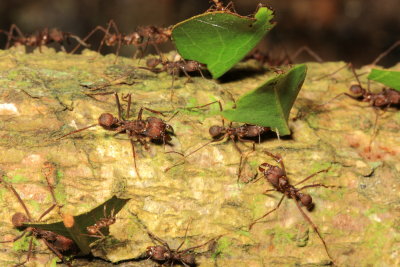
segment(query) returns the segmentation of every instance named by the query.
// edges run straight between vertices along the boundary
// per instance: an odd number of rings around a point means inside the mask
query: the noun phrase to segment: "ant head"
[[[146,254],[149,258],[160,261],[163,261],[168,259],[170,255],[169,256],[169,252],[167,248],[163,246],[148,246],[146,250]]]
[[[212,137],[214,138],[219,136],[225,132],[225,128],[217,125],[216,125],[209,127],[209,132]]]
[[[99,125],[106,128],[110,128],[111,127],[118,121],[112,114],[108,113],[105,113],[101,114],[98,120]]]
[[[200,69],[201,67],[200,63],[196,62],[198,61],[189,60],[191,61],[187,61],[185,65],[185,70],[189,72],[192,72]]]
[[[17,212],[12,217],[12,223],[16,228],[21,227],[22,227],[24,223],[29,222],[29,219],[23,213]]]
[[[302,192],[299,196],[301,202],[308,210],[312,209],[313,205],[312,197],[311,196],[307,194],[302,194]]]
[[[349,89],[352,94],[357,95],[361,95],[366,91],[358,84],[353,84]]]

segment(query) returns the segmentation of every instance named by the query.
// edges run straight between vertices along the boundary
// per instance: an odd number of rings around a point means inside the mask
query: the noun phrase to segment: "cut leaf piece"
[[[237,14],[228,12],[209,12],[199,15],[193,17],[175,25],[172,31],[172,38],[180,55],[184,58],[190,60],[194,60],[207,65],[208,69],[214,78],[220,77],[248,54],[259,42],[262,38],[275,25],[269,21],[273,18],[273,11],[265,7],[260,7],[257,11],[253,18],[241,16]]]
[[[307,70],[306,65],[302,64],[301,65],[297,65],[285,74],[281,74],[267,81],[256,89],[245,94],[238,99],[236,108],[222,111],[222,115],[231,121],[239,122],[257,125],[271,128],[271,130],[276,131],[282,136],[291,134],[288,124],[288,120],[291,109],[305,79]]]
[[[387,86],[396,90],[400,91],[400,72],[398,71],[393,71],[376,69],[372,69],[370,73],[367,78],[371,80],[379,82]]]
[[[82,255],[90,254],[90,249],[89,244],[100,239],[97,237],[89,236],[86,227],[94,225],[98,221],[103,218],[109,218],[116,215],[130,199],[121,199],[115,196],[113,197],[97,207],[88,212],[69,218],[68,221],[73,224],[66,228],[64,221],[48,224],[25,223],[24,226],[38,228],[44,230],[51,231],[64,236],[71,239],[75,241],[78,246],[80,250]],[[103,235],[107,236],[109,233],[108,227],[105,227],[100,230]],[[66,217],[69,217],[67,214]]]

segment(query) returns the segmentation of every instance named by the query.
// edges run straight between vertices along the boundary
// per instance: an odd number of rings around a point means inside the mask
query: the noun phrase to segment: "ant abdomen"
[[[217,137],[223,133],[224,129],[225,128],[217,125],[214,125],[209,128],[209,132],[212,137]]]
[[[113,125],[117,123],[118,120],[111,114],[109,113],[102,113],[99,118],[98,121],[99,125],[103,127],[108,128],[112,127]]]
[[[17,227],[22,227],[24,223],[28,222],[29,221],[27,217],[25,216],[26,215],[20,212],[15,213],[12,217],[12,223],[15,227],[19,228]]]
[[[187,254],[186,254],[180,257],[180,260],[187,265],[191,266],[195,266],[196,264],[196,262],[195,255],[191,253]]]

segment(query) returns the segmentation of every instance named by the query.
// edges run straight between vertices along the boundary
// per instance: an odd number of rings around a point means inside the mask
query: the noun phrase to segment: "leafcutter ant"
[[[4,176],[0,177],[0,183],[1,183],[12,192],[25,211],[25,214],[18,212],[12,216],[12,223],[14,227],[23,231],[22,234],[9,241],[0,241],[2,243],[15,242],[28,234],[33,235],[29,242],[29,247],[27,256],[25,261],[16,265],[17,266],[21,266],[30,260],[33,252],[33,238],[41,239],[50,250],[65,264],[69,266],[73,266],[64,258],[63,254],[69,254],[71,255],[79,253],[79,249],[73,240],[64,236],[58,234],[54,232],[33,227],[25,226],[25,223],[40,222],[44,216],[58,206],[53,189],[54,186],[51,181],[54,177],[55,167],[52,163],[46,163],[43,169],[44,176],[46,177],[47,184],[53,200],[53,205],[43,212],[37,221],[34,221],[27,207],[20,196],[11,183],[5,181]]]
[[[116,222],[116,219],[114,215],[114,210],[112,210],[110,216],[107,216],[106,213],[106,206],[104,206],[104,217],[99,219],[96,223],[92,225],[87,227],[86,229],[90,236],[101,237],[99,238],[104,238],[104,234],[101,231],[102,228],[107,228]]]
[[[390,88],[383,88],[381,92],[375,93],[370,91],[370,81],[368,81],[367,90],[362,86],[358,76],[352,64],[349,64],[352,71],[358,83],[351,85],[349,89],[350,93],[342,93],[336,96],[320,106],[326,105],[327,104],[343,95],[360,102],[365,102],[369,103],[371,107],[373,107],[376,114],[372,135],[369,143],[368,150],[371,151],[371,146],[373,141],[377,134],[377,126],[379,114],[379,109],[384,110],[384,111],[391,107],[400,108],[400,92],[394,89]]]
[[[137,142],[144,146],[145,150],[149,149],[149,141],[161,141],[164,145],[171,141],[171,137],[174,133],[173,127],[161,119],[156,117],[149,117],[146,119],[142,119],[142,114],[144,110],[160,115],[165,116],[162,112],[150,109],[145,107],[141,107],[138,113],[138,116],[136,120],[128,120],[123,118],[121,105],[120,104],[118,93],[114,93],[118,110],[118,119],[109,113],[103,113],[99,116],[98,123],[73,131],[58,138],[57,141],[65,137],[82,131],[95,126],[100,126],[107,130],[116,132],[116,134],[122,133],[126,133],[130,140],[133,154],[134,168],[139,178],[141,179],[137,166],[136,161],[135,143]],[[127,94],[124,98],[128,101],[126,113],[126,117],[129,119],[131,103],[131,94]],[[173,115],[170,119],[172,119]]]
[[[260,144],[261,140],[261,136],[265,133],[270,131],[270,127],[266,127],[248,124],[244,124],[237,127],[232,127],[233,123],[231,121],[228,127],[225,126],[224,118],[222,120],[222,126],[218,125],[214,125],[209,128],[209,133],[212,138],[212,140],[202,145],[198,148],[188,154],[183,156],[186,158],[208,145],[212,143],[218,142],[226,139],[232,141],[236,150],[240,153],[240,160],[238,172],[238,182],[241,177],[241,172],[242,172],[244,155],[243,151],[238,146],[237,142],[247,142],[252,143],[252,151],[255,151],[255,145],[256,143],[254,139],[257,138]],[[201,108],[215,103],[219,104],[220,111],[224,110],[220,101],[216,101],[200,106],[190,108]],[[184,160],[166,169],[167,172],[172,168],[183,164]]]
[[[80,45],[87,47],[88,45],[77,36],[67,32],[64,32],[58,29],[54,28],[50,29],[46,28],[40,31],[30,35],[24,35],[20,29],[13,23],[10,28],[8,33],[5,32],[7,36],[7,40],[6,49],[7,49],[12,45],[10,44],[17,45],[22,45],[34,47],[39,47],[39,50],[41,50],[41,46],[47,45],[53,43],[58,43],[63,51],[65,51],[64,44],[65,41],[69,42],[70,39],[75,39],[78,43]],[[15,37],[14,32],[18,33]]]
[[[83,40],[85,43],[95,32],[100,31],[104,33],[104,34],[97,52],[100,53],[102,47],[105,43],[106,46],[113,47],[117,44],[116,55],[116,61],[117,59],[122,45],[132,45],[137,48],[141,48],[146,47],[149,43],[155,47],[158,52],[157,44],[164,43],[170,40],[171,34],[171,27],[166,28],[151,26],[147,26],[139,27],[137,32],[126,34],[120,33],[118,28],[116,24],[113,20],[110,20],[107,25],[107,29],[101,26],[96,26]],[[79,43],[72,51],[74,54],[80,46]],[[110,33],[111,27],[116,33]]]
[[[210,243],[218,240],[221,236],[213,238],[206,242],[200,245],[195,246],[182,250],[180,250],[186,240],[189,224],[186,229],[184,239],[177,249],[171,249],[167,242],[156,236],[148,231],[148,235],[155,243],[159,243],[160,245],[151,246],[147,247],[146,252],[147,257],[163,265],[170,264],[170,266],[177,264],[181,264],[185,266],[197,266],[196,259],[195,260],[196,253],[193,251],[196,249],[204,246]]]
[[[212,0],[209,2],[212,2],[212,6],[205,12],[211,12],[220,11],[232,13],[236,13],[233,2],[231,1],[225,6],[222,1],[218,0]]]
[[[275,191],[279,192],[283,194],[276,207],[266,213],[262,216],[251,223],[249,227],[250,231],[254,224],[261,222],[259,221],[279,208],[284,198],[286,197],[294,200],[295,204],[305,220],[310,224],[319,237],[323,244],[326,252],[333,263],[334,261],[328,250],[326,243],[319,231],[317,227],[303,210],[300,206],[305,206],[309,212],[315,207],[312,198],[309,194],[303,193],[301,191],[307,188],[319,187],[332,188],[339,187],[337,186],[329,186],[318,183],[304,186],[300,188],[295,187],[305,182],[319,173],[328,172],[329,168],[322,170],[310,175],[294,185],[290,184],[288,177],[286,176],[286,172],[283,160],[280,155],[275,155],[267,151],[264,152],[273,158],[276,162],[280,164],[280,167],[264,163],[259,166],[259,171],[263,174],[264,178],[275,188],[264,191],[264,195],[268,192]],[[255,181],[258,181],[261,177]]]

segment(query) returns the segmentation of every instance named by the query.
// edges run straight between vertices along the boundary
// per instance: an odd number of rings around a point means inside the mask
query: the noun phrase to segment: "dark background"
[[[235,0],[235,7],[238,13],[244,15],[252,14],[259,2],[272,7],[275,11],[277,25],[267,36],[259,46],[262,51],[270,51],[279,57],[284,49],[291,53],[305,44],[310,47],[326,61],[344,60],[358,65],[369,64],[378,55],[400,38],[400,0],[272,0],[268,1],[246,0]],[[122,33],[131,33],[140,25],[147,25],[168,26],[205,11],[211,5],[208,0],[56,0],[1,0],[0,5],[0,29],[8,30],[11,24],[16,23],[25,34],[29,34],[46,27],[55,27],[67,32],[71,32],[83,38],[97,25],[105,26],[110,19],[114,19]],[[381,62],[381,65],[390,66],[400,61],[400,48],[397,49]],[[92,49],[97,49],[102,37],[99,33],[90,41]],[[0,48],[4,48],[6,37],[3,33],[0,37]],[[125,48],[121,51],[122,55],[131,56],[133,51]],[[298,60],[311,60],[311,58],[304,56]],[[104,49],[103,53],[109,53],[114,50]]]

